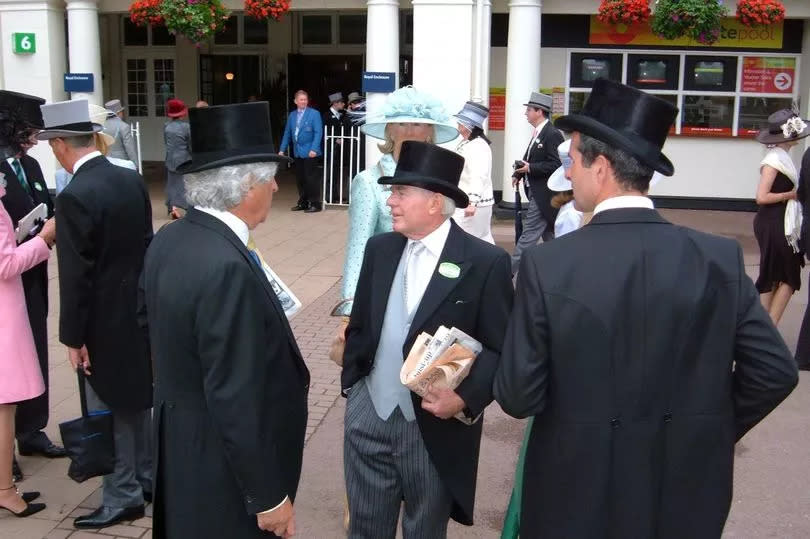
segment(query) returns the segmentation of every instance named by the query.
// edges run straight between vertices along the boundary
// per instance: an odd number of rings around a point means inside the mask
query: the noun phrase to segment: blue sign
[[[64,73],[64,92],[94,92],[94,75],[91,73]]]
[[[389,93],[396,90],[396,74],[392,72],[363,72],[362,92],[367,93]]]

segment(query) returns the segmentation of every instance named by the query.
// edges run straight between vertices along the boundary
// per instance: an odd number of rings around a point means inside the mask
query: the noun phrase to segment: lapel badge
[[[43,191],[43,187],[42,186],[39,182],[35,182],[34,184],[34,188],[39,191]]]
[[[444,262],[439,265],[438,271],[441,275],[447,278],[454,279],[458,278],[460,274],[460,268],[455,264],[448,262]]]

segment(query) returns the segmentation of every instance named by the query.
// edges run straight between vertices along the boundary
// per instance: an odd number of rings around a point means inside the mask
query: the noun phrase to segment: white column
[[[488,106],[489,100],[490,58],[491,24],[491,0],[475,0],[474,20],[473,59],[473,74],[471,98],[481,101],[484,105]]]
[[[366,71],[379,72],[392,72],[396,74],[396,88],[399,88],[399,2],[395,0],[367,0],[367,28]],[[381,109],[388,93],[367,93],[365,96],[367,116],[372,117]],[[377,146],[380,141],[366,136],[366,167],[374,166],[380,158],[381,154]]]
[[[71,94],[71,99],[86,99],[91,103],[104,106],[102,77],[98,13],[98,5],[97,0],[67,0],[69,69],[73,73],[92,73],[94,77],[94,92],[75,92]]]
[[[414,39],[413,48],[413,83],[415,88],[428,92],[441,99],[450,114],[455,114],[472,95],[473,63],[473,0],[413,0]]]
[[[0,54],[2,58],[0,70],[0,88],[38,96],[49,102],[61,101],[67,98],[63,90],[63,75],[66,70],[64,45],[65,41],[64,28],[64,2],[60,0],[26,1],[11,0],[0,0]],[[43,143],[32,148],[29,153],[40,163],[46,181],[50,187],[54,186],[54,171],[57,166],[55,159],[48,145]],[[12,33],[35,33],[36,51],[31,54],[14,54],[12,46]]]
[[[524,115],[526,103],[532,91],[538,91],[540,86],[541,10],[542,4],[541,0],[511,0],[509,4],[509,17],[506,86],[505,128],[502,205],[512,207],[515,200],[513,188],[511,184],[512,164],[515,160],[522,158],[529,141],[532,130]]]

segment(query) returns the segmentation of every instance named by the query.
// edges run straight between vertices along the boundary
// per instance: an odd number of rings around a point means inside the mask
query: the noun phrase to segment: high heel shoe
[[[15,485],[11,485],[13,486],[5,489],[0,489],[0,491],[15,489],[16,493],[27,503],[26,508],[19,512],[16,512],[7,507],[0,505],[0,509],[8,511],[13,515],[19,518],[27,517],[37,513],[45,509],[46,505],[42,503],[28,503],[28,502],[38,498],[41,494],[35,491],[31,492],[21,493],[17,490]]]
[[[23,500],[27,503],[29,503],[39,498],[40,496],[40,492],[36,491],[31,491],[27,492],[22,492],[20,495]]]

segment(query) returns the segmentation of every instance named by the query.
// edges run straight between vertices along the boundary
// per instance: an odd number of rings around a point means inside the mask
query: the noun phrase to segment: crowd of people
[[[364,135],[380,140],[381,159],[353,178],[340,310],[346,321],[332,343],[346,403],[343,456],[348,537],[394,538],[400,519],[404,538],[445,538],[449,519],[472,526],[483,415],[494,400],[513,417],[529,417],[503,537],[719,537],[730,509],[734,444],[778,405],[798,383],[797,364],[776,328],[782,298],[795,290],[802,230],[788,232],[786,215],[801,177],[784,156],[810,129],[790,111],[773,114],[759,141],[774,147],[763,160],[756,233],[764,257],[756,287],[747,276],[738,243],[670,224],[655,210],[647,192],[655,173],[671,177],[675,167],[661,151],[678,110],[668,102],[631,87],[599,79],[581,112],[550,120],[551,97],[533,92],[525,107],[533,132],[523,157],[515,162],[514,185],[530,195],[529,209],[513,256],[495,244],[490,228],[493,197],[486,106],[470,100],[452,117],[437,98],[409,86],[396,91],[362,125]],[[74,520],[76,528],[96,529],[141,517],[147,501],[154,501],[154,538],[289,537],[296,533],[295,503],[302,465],[310,377],[267,264],[252,235],[268,216],[276,191],[277,167],[296,160],[299,199],[293,210],[320,212],[320,195],[310,176],[325,119],[308,107],[307,92],[298,92],[278,150],[272,143],[269,104],[262,102],[188,108],[181,102],[167,103],[167,112],[184,126],[167,125],[167,139],[188,140],[187,153],[174,153],[166,168],[183,197],[166,202],[177,218],[153,235],[151,205],[142,177],[119,158],[109,157],[119,134],[117,102],[104,112],[81,100],[47,104],[37,97],[0,90],[0,198],[0,319],[0,335],[0,506],[21,518],[45,509],[37,492],[19,492],[12,477],[15,432],[21,453],[66,454],[41,432],[47,422],[47,259],[55,242],[59,272],[59,333],[91,411],[109,411],[113,416],[114,469],[104,477],[101,507]],[[420,395],[404,384],[400,373],[408,352],[444,325],[477,342],[478,350],[458,386],[428,385]],[[46,191],[37,163],[25,154],[37,140],[46,141],[65,172],[58,195],[36,228],[18,230]],[[329,115],[340,117],[342,95],[335,93]],[[455,152],[438,146],[459,138]]]

